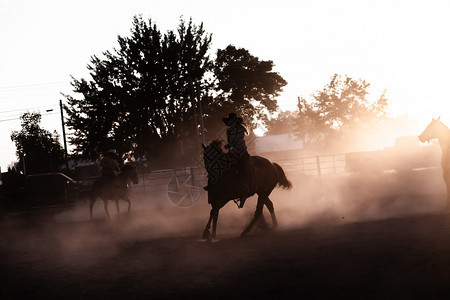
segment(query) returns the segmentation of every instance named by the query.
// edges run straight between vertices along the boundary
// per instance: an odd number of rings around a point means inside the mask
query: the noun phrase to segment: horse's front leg
[[[210,241],[215,238],[216,238],[216,233],[219,210],[229,201],[224,199],[215,202],[212,204],[212,208],[210,212],[210,216],[207,224],[202,236],[203,239],[208,239],[206,240]],[[210,233],[211,221],[212,223],[212,234]]]
[[[241,237],[243,237],[247,235],[250,231],[253,226],[258,220],[262,214],[263,207],[265,202],[265,197],[263,200],[261,196],[259,197],[258,198],[257,207],[253,218],[252,220],[245,230],[241,233]]]
[[[117,217],[119,218],[120,211],[119,200],[120,199],[116,199],[114,200],[115,204],[117,213]]]
[[[213,219],[213,209],[211,209],[210,214],[210,216],[206,226],[204,230],[202,235],[202,239],[209,239],[210,235],[211,235],[210,231],[211,223]]]
[[[216,238],[216,234],[217,224],[218,220],[219,210],[216,210],[214,215],[213,216],[213,224],[211,238],[209,240],[215,239]]]
[[[108,209],[108,200],[103,200],[104,202],[104,208],[107,215],[108,220],[110,220],[110,215]]]
[[[92,194],[90,198],[89,209],[90,207],[90,218],[92,221],[93,217],[93,208],[97,198],[97,195],[93,194]]]
[[[210,216],[207,224],[206,227],[203,232],[202,239],[206,239],[209,243],[213,238],[214,240],[216,237],[216,233],[218,217],[219,210],[214,208],[210,210]],[[212,234],[210,230],[211,226],[211,222],[212,224]]]
[[[128,203],[128,213],[130,213],[131,206],[131,202],[127,195],[125,195],[122,199],[126,202]]]

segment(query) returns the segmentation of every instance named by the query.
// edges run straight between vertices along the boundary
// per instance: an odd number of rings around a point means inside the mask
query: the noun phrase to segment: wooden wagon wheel
[[[179,207],[188,207],[192,206],[197,203],[201,196],[204,191],[203,188],[202,181],[197,178],[196,174],[192,173],[184,174],[177,174],[175,173],[168,183],[168,196],[171,203]]]

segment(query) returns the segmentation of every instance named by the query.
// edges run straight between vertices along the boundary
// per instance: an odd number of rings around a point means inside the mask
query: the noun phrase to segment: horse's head
[[[447,135],[448,133],[448,127],[440,121],[440,117],[437,119],[433,119],[423,132],[419,135],[419,139],[421,142],[425,142],[430,140],[431,139],[443,137]]]
[[[204,162],[205,166],[207,169],[216,161],[225,155],[225,154],[222,149],[222,145],[223,141],[219,140],[214,140],[207,146],[206,147],[203,143],[202,145],[204,152]]]
[[[122,168],[121,173],[123,174],[128,178],[135,184],[138,184],[138,178],[137,169],[135,165],[133,164],[127,164]]]

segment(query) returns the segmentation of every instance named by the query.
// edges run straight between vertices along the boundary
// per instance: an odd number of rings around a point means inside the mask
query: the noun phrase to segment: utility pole
[[[68,158],[67,145],[65,131],[64,118],[63,113],[63,109],[62,100],[60,100],[59,103],[60,103],[60,107],[61,119],[62,127],[63,139],[65,154],[65,160],[67,172],[69,169]]]

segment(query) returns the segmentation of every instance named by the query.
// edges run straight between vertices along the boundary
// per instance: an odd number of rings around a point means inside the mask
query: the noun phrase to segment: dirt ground
[[[432,198],[397,196],[395,201],[382,200],[383,207],[391,213],[378,214],[382,207],[364,206],[364,210],[339,210],[336,198],[325,196],[315,201],[315,211],[306,201],[297,199],[298,191],[276,191],[273,198],[280,225],[277,231],[266,232],[256,229],[247,238],[238,238],[241,231],[250,220],[257,202],[249,198],[245,208],[240,210],[231,202],[220,212],[217,242],[207,243],[200,240],[210,210],[204,199],[190,208],[166,207],[148,207],[136,200],[130,214],[122,212],[118,219],[112,204],[110,208],[112,220],[105,220],[102,205],[97,202],[93,221],[89,220],[87,203],[62,211],[50,210],[9,215],[0,222],[0,299],[158,299],[163,298],[258,299],[303,298],[307,299],[354,298],[396,299],[403,298],[442,298],[450,296],[450,215],[442,211],[442,197]],[[335,210],[318,209],[323,201],[334,202]],[[303,202],[303,206],[290,204]]]

